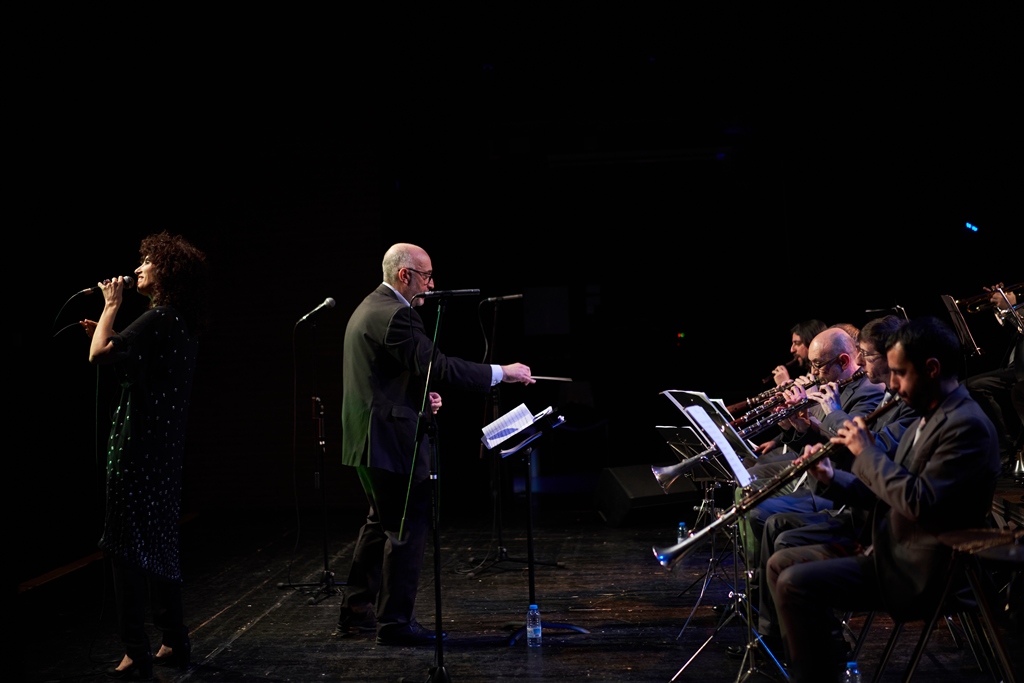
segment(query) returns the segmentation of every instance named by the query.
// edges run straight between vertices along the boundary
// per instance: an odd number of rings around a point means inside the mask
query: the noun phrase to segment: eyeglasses
[[[858,348],[858,352],[859,351],[863,360],[869,360],[873,358],[879,357],[883,354],[879,353],[869,353],[862,348]]]
[[[827,367],[832,364],[838,360],[839,356],[838,355],[832,359],[823,362],[816,360],[811,360],[810,365],[813,369],[819,371]]]
[[[406,269],[416,273],[423,277],[426,282],[433,280],[433,275],[432,271],[426,272],[407,267]]]

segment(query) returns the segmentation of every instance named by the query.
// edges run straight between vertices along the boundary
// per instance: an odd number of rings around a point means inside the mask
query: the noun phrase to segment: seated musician
[[[810,382],[798,381],[784,391],[787,407],[806,403],[825,392],[831,391],[839,396],[833,400],[819,403],[821,407],[799,413],[779,422],[781,435],[756,447],[755,451],[760,457],[755,464],[762,465],[774,462],[788,462],[798,456],[804,445],[823,441],[816,432],[821,418],[831,410],[831,405],[848,407],[856,414],[866,415],[877,406],[881,396],[881,388],[861,379],[852,379],[861,366],[857,348],[858,328],[849,324],[838,324],[827,328],[817,335],[808,349],[808,364],[811,369]],[[826,384],[834,382],[845,386],[840,396],[837,391],[838,386],[829,388]],[[828,358],[832,361],[825,364],[820,358]],[[816,431],[808,433],[812,426]],[[839,360],[844,353],[846,358]]]
[[[965,383],[970,394],[981,406],[996,428],[1000,443],[1000,453],[1004,471],[1013,472],[1017,463],[1016,453],[1024,443],[1024,419],[1014,407],[1012,401],[1012,388],[1024,378],[1024,363],[1020,359],[1023,335],[1009,309],[1017,303],[1015,291],[1004,291],[1001,284],[984,288],[989,294],[987,304],[994,311],[996,322],[1006,331],[1008,345],[998,368],[969,376]]]
[[[802,487],[792,494],[790,511],[771,515],[766,520],[761,539],[758,569],[757,596],[759,603],[758,632],[767,639],[769,647],[779,642],[778,622],[767,586],[767,563],[776,549],[824,543],[835,545],[835,551],[851,554],[859,550],[861,542],[868,544],[870,539],[863,538],[870,510],[846,506],[839,510],[815,511],[809,494],[812,488]],[[880,408],[868,425],[873,441],[890,457],[894,456],[901,438],[911,424],[921,417],[910,405],[900,400],[888,384],[890,373],[886,353],[893,342],[895,333],[906,321],[902,318],[890,315],[867,322],[861,331],[858,349],[868,380],[886,386]],[[821,421],[822,430],[833,435],[851,417],[836,405]],[[834,466],[849,471],[852,466],[853,455],[839,447],[834,447],[829,457]],[[821,396],[820,401],[834,401],[834,392],[828,392],[829,396]],[[775,565],[774,572],[780,571],[783,567]]]
[[[853,339],[842,329],[834,327],[825,330],[814,338],[809,348],[810,363],[819,386],[807,390],[797,385],[785,391],[787,406],[791,407],[812,404],[804,416],[794,416],[779,423],[792,443],[824,443],[828,438],[811,429],[813,423],[816,427],[836,405],[849,417],[866,416],[880,404],[884,391],[884,385],[872,383],[855,361],[858,353]],[[783,496],[797,488],[795,483],[746,514],[739,524],[748,566],[753,567],[760,556],[759,546],[765,520],[772,514],[790,511],[818,511],[832,509],[831,501],[814,495],[810,490],[800,494],[799,506],[794,508],[790,498]],[[765,455],[749,468],[750,474],[760,480],[767,480],[787,466],[800,453],[797,449],[773,458]],[[739,488],[736,493],[738,500],[745,494]],[[817,404],[811,396],[819,397],[822,401]],[[771,462],[762,462],[769,457]]]
[[[826,324],[816,318],[795,324],[791,330],[791,344],[790,351],[793,357],[791,361],[783,365],[777,366],[773,371],[773,379],[776,386],[783,386],[789,383],[792,375],[793,379],[803,375],[809,375],[811,371],[808,359],[808,348],[811,341],[818,334],[826,328]],[[789,370],[796,366],[792,374]]]
[[[833,556],[829,544],[780,549],[769,560],[769,586],[780,620],[795,683],[838,681],[841,668],[830,645],[834,610],[885,609],[896,620],[919,619],[931,613],[943,589],[952,551],[937,538],[942,532],[982,527],[991,505],[999,470],[998,440],[993,425],[959,381],[960,343],[951,329],[933,317],[906,322],[896,333],[894,343],[887,353],[892,391],[923,416],[901,439],[894,458],[889,457],[883,447],[867,430],[862,417],[845,421],[830,442],[844,446],[853,456],[852,473],[834,469],[827,457],[815,463],[809,471],[825,486],[823,494],[838,503],[872,507],[869,548],[851,555]],[[821,448],[817,445],[805,448],[805,459]],[[784,568],[775,576],[770,570],[777,563]],[[796,560],[776,556],[796,553]]]

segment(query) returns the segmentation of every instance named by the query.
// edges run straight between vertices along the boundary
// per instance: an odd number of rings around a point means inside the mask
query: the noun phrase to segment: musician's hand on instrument
[[[778,365],[773,371],[773,379],[776,386],[782,386],[786,384],[790,381],[790,376],[787,368],[783,365]]]
[[[868,446],[872,445],[874,440],[872,434],[866,429],[866,424],[863,418],[858,416],[850,420],[846,420],[843,424],[837,431],[837,435],[830,439],[831,442],[844,445],[854,456],[859,456]]]
[[[809,458],[821,448],[823,444],[812,444],[804,447],[803,453],[794,459],[794,465],[801,466],[805,464]]]
[[[815,379],[812,373],[807,374],[798,377],[794,380],[796,385],[803,386],[807,386],[814,383]]]
[[[815,401],[822,406],[825,415],[840,409],[839,399],[840,395],[838,384],[834,382],[831,382],[808,392],[808,397]]]
[[[803,387],[798,385],[794,385],[788,389],[784,390],[783,393],[786,405],[795,405],[803,401],[807,395]]]
[[[430,407],[432,414],[436,414],[442,405],[442,399],[439,393],[435,392],[429,392]]]
[[[756,445],[753,449],[755,453],[759,455],[763,455],[777,447],[778,443],[777,440],[771,440],[761,444]]]

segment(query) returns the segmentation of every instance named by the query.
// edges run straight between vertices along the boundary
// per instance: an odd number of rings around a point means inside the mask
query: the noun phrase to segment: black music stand
[[[693,508],[697,515],[690,535],[717,519],[718,509],[714,493],[722,484],[733,481],[733,477],[718,458],[701,456],[708,451],[709,444],[700,438],[692,426],[659,426],[655,428],[668,445],[684,461],[695,458],[696,464],[684,475],[702,484],[703,498],[700,505]],[[716,548],[714,536],[705,572],[679,593],[679,597],[685,595],[697,585],[701,586],[697,599],[677,636],[677,640],[682,636],[702,602],[713,579],[717,578],[723,582],[731,592],[735,590],[735,584],[718,571],[722,563],[730,553],[733,536],[724,530],[726,542],[721,549]],[[664,487],[667,494],[670,485]]]
[[[662,392],[677,409],[684,414],[695,430],[716,447],[714,457],[732,472],[734,482],[743,488],[748,488],[753,480],[742,463],[742,458],[753,458],[753,451],[730,424],[730,416],[705,395],[699,392],[670,390]],[[757,611],[748,598],[747,592],[733,591],[728,595],[732,602],[726,609],[720,622],[712,633],[670,680],[674,682],[718,634],[736,618],[745,622],[747,642],[737,679],[737,683],[762,673],[759,667],[758,656],[762,655],[773,663],[779,674],[785,679],[790,679],[786,670],[767,646],[755,627],[755,615]],[[731,536],[734,562],[734,582],[739,586],[739,550],[738,535],[734,532]],[[664,558],[657,557],[662,564],[668,566]],[[749,576],[744,573],[745,583],[749,583]]]
[[[525,461],[527,469],[526,479],[527,534],[529,605],[538,604],[535,589],[535,567],[533,536],[533,509],[531,476],[533,456],[536,451],[535,443],[542,437],[545,431],[556,428],[565,422],[564,417],[553,413],[549,410],[534,417],[533,423],[499,439],[491,438],[490,443],[492,449],[503,443],[511,444],[500,450],[500,456],[504,458],[517,454]],[[570,624],[542,621],[542,628],[571,630],[586,634],[590,632],[586,629]],[[525,624],[510,637],[509,645],[513,646],[526,632]]]

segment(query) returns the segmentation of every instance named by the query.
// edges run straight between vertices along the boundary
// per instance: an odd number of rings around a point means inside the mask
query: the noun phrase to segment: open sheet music
[[[531,413],[524,403],[516,407],[482,429],[483,434],[482,441],[487,449],[492,449],[516,434],[530,427],[538,420],[551,413],[553,409],[549,407],[535,415]]]

